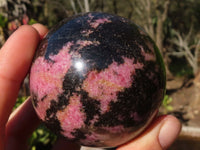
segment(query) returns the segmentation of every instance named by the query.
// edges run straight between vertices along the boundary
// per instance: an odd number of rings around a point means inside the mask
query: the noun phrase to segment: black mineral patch
[[[87,92],[81,91],[83,92],[82,95],[81,101],[83,106],[83,109],[86,115],[85,125],[86,123],[86,125],[90,125],[91,123],[90,121],[94,119],[95,115],[99,115],[98,116],[100,115],[100,103],[96,100],[89,97],[88,96]]]

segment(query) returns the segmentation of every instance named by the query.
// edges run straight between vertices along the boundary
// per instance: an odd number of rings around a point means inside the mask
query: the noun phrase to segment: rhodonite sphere
[[[152,40],[142,29],[132,22],[122,17],[105,13],[94,12],[77,15],[62,21],[50,31],[41,42],[36,52],[32,65],[30,73],[30,91],[34,107],[38,116],[46,125],[49,128],[58,135],[62,136],[69,140],[75,141],[85,146],[102,147],[114,147],[122,144],[132,139],[142,132],[150,123],[157,113],[165,92],[165,70],[162,58],[155,44]]]

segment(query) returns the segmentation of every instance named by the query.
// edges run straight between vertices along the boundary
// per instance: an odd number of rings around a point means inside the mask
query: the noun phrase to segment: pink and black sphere
[[[32,64],[30,75],[30,89],[34,107],[39,118],[53,131],[58,135],[62,136],[69,140],[75,141],[85,146],[102,147],[114,147],[122,144],[132,139],[142,132],[150,123],[157,113],[165,92],[165,70],[162,58],[155,44],[147,34],[139,27],[132,22],[122,17],[104,13],[93,12],[84,14],[77,15],[62,21],[48,33],[39,46]]]

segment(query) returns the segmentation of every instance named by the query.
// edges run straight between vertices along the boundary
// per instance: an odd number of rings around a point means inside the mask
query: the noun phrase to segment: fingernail
[[[175,140],[178,136],[180,132],[181,126],[180,122],[174,117],[170,116],[169,116],[165,118],[164,123],[163,122],[161,129],[160,127],[159,137],[158,135],[159,142],[162,148],[163,149],[167,149]]]

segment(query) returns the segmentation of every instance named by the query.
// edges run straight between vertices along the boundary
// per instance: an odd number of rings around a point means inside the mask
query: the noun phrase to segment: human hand
[[[26,25],[21,27],[11,35],[0,51],[0,150],[24,150],[29,148],[27,143],[28,139],[40,122],[32,106],[30,98],[29,98],[19,107],[11,114],[14,105],[17,98],[19,89],[22,82],[29,70],[34,54],[35,50],[43,36],[47,33],[48,29],[39,24],[34,24],[36,25],[30,26]],[[175,117],[171,116],[162,116],[154,120],[152,124],[143,134],[131,141],[117,148],[117,150],[159,150],[165,149],[169,147],[179,134],[181,128],[181,124],[179,122]],[[54,145],[53,150],[59,149],[60,150],[67,150],[65,149],[73,150],[77,150],[81,148],[77,145],[69,142],[67,142],[63,139],[59,139]]]
[[[30,98],[29,98],[18,108],[11,114],[12,110],[17,98],[21,83],[27,74],[29,70],[34,53],[36,49],[41,38],[45,35],[48,30],[43,26],[39,24],[34,24],[36,25],[30,26],[26,25],[21,27],[11,35],[4,45],[0,51],[0,150],[22,150],[27,149],[28,145],[27,144],[28,139],[34,130],[40,122],[32,106]]]

